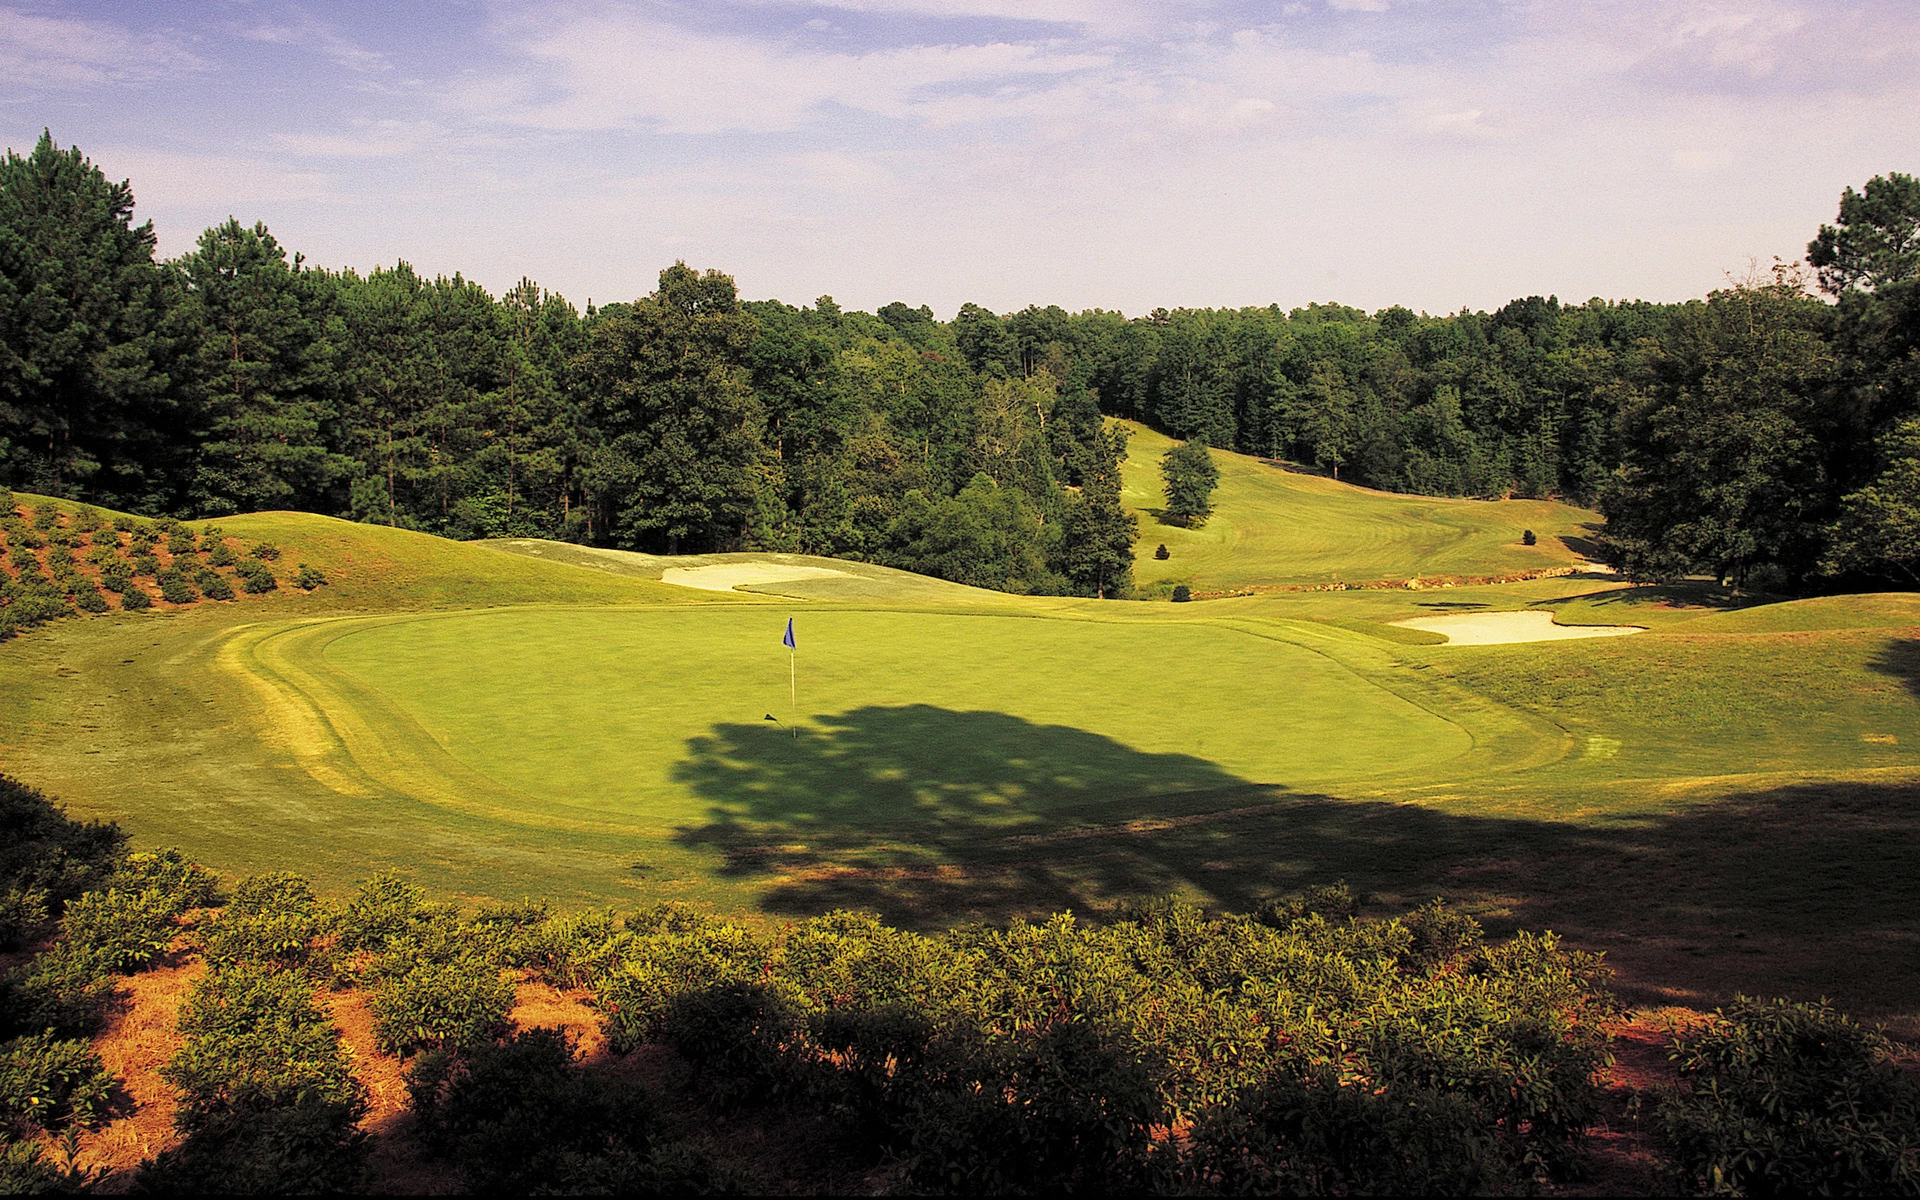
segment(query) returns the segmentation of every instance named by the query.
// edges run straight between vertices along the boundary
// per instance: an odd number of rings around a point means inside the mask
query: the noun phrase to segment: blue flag
[[[789,618],[782,640],[782,644],[790,650],[796,650],[796,642],[793,623],[793,619]]]

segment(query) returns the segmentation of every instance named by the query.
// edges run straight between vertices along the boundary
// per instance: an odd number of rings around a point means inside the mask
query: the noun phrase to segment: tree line
[[[133,225],[133,190],[45,135],[32,152],[0,161],[0,484],[144,513],[204,517],[276,507],[306,510],[460,537],[537,536],[664,553],[758,548],[865,559],[1002,590],[1126,595],[1136,523],[1118,501],[1126,416],[1200,444],[1311,464],[1354,483],[1425,494],[1557,496],[1602,508],[1619,564],[1648,577],[1707,571],[1743,582],[1756,567],[1785,587],[1837,575],[1899,578],[1920,562],[1912,268],[1920,196],[1911,177],[1888,175],[1847,196],[1810,251],[1833,304],[1814,299],[1792,273],[1744,282],[1686,304],[1520,298],[1497,310],[1432,317],[1395,306],[1370,314],[1340,305],[1157,311],[1141,316],[1034,306],[1005,316],[967,303],[950,322],[899,301],[872,313],[740,299],[730,276],[674,264],[647,297],[582,310],[527,279],[497,298],[461,275],[425,277],[403,262],[362,272],[311,267],[260,226],[228,219],[175,260],[157,260],[152,224]]]

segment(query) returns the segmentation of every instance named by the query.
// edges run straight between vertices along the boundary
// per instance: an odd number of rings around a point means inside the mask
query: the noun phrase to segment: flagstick
[[[790,648],[790,726],[793,732],[793,737],[797,739],[797,669],[795,665],[796,653],[795,648]]]

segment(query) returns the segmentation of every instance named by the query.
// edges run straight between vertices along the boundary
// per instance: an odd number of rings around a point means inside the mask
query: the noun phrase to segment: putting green
[[[1422,769],[1469,752],[1474,738],[1465,730],[1305,646],[1208,623],[1161,624],[874,611],[814,611],[800,618],[798,723],[793,720],[778,609],[503,610],[297,626],[255,641],[246,654],[284,695],[297,693],[330,728],[353,768],[385,788],[518,823],[656,833],[752,807],[771,786],[764,777],[805,756],[810,778],[788,801],[802,808],[825,792],[853,804],[865,795],[875,818],[945,819],[957,812],[1010,830],[1057,806],[1258,782],[1300,787]],[[320,770],[348,771],[323,734],[308,759]],[[987,777],[967,765],[976,759],[1014,765]]]

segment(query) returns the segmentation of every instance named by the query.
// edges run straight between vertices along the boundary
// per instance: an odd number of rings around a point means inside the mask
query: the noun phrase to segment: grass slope
[[[1354,583],[1419,576],[1503,576],[1573,564],[1585,557],[1562,539],[1580,545],[1600,519],[1596,513],[1552,501],[1484,501],[1445,499],[1380,492],[1272,465],[1246,455],[1214,450],[1220,474],[1213,516],[1197,530],[1166,523],[1158,515],[1165,502],[1160,477],[1160,457],[1176,443],[1145,426],[1126,422],[1131,440],[1123,470],[1123,503],[1139,515],[1141,524],[1135,567],[1136,580],[1145,590],[1184,582],[1199,590],[1221,590],[1268,584]],[[1524,530],[1534,529],[1539,540],[1533,548],[1521,544]],[[1164,542],[1170,558],[1156,561],[1153,552]]]
[[[857,564],[797,560],[847,570],[854,600],[729,596],[658,584],[662,560],[523,545],[512,552],[288,513],[221,523],[328,571],[328,588],[174,612],[63,620],[0,647],[0,765],[88,814],[122,818],[143,844],[177,843],[228,871],[291,866],[337,887],[389,866],[459,893],[625,903],[675,896],[775,917],[852,904],[918,925],[1110,903],[1171,890],[1240,910],[1297,887],[1342,877],[1394,904],[1447,894],[1497,929],[1546,926],[1614,954],[1638,996],[1699,1004],[1735,991],[1821,995],[1920,1030],[1920,769],[1920,596],[1872,596],[1754,605],[1705,588],[1631,588],[1601,577],[1562,577],[1495,586],[1265,594],[1176,606],[997,596]],[[1636,638],[1493,647],[1437,646],[1386,623],[1411,615],[1532,607],[1562,619],[1650,625]],[[788,715],[778,634],[787,615],[799,618],[801,737],[761,718]],[[1371,570],[1364,545],[1337,570]]]

